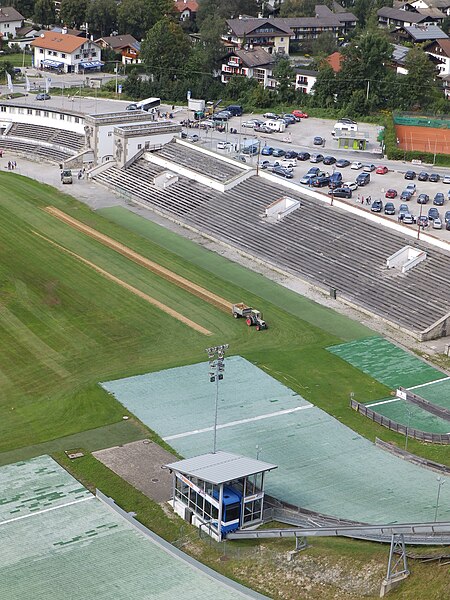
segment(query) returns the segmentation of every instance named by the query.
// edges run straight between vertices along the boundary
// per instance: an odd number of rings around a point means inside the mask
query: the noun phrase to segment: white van
[[[358,126],[355,122],[354,124],[337,122],[334,127],[333,131],[331,133],[332,136],[338,135],[342,133],[349,132],[357,132],[358,130]]]
[[[286,127],[286,123],[284,121],[278,120],[268,120],[264,122],[264,126],[265,126],[270,129],[274,132],[281,132],[285,131]]]

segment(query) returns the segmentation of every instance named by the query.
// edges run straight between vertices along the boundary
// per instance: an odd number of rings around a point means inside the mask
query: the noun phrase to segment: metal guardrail
[[[375,445],[389,452],[402,459],[407,461],[429,469],[441,474],[448,476],[450,476],[450,467],[424,458],[411,453],[393,444],[380,439],[376,436],[375,441]]]
[[[378,424],[398,433],[415,439],[419,441],[446,445],[450,444],[450,434],[441,434],[426,432],[409,427],[392,420],[374,411],[353,399],[350,402],[351,408],[362,414]]]
[[[418,406],[440,418],[446,420],[450,422],[450,410],[432,403],[420,396],[403,387],[397,388],[403,393],[406,398],[406,400]]]

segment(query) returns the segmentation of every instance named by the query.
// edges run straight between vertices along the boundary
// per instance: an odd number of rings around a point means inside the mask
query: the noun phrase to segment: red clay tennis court
[[[398,147],[406,151],[423,151],[435,154],[450,154],[450,129],[446,128],[437,128],[414,126],[399,125],[395,124],[397,139],[399,140]]]

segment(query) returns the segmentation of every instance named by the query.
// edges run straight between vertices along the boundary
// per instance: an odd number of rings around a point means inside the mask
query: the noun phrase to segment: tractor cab
[[[252,309],[250,314],[248,315],[247,320],[247,324],[248,326],[252,326],[252,325],[256,326],[256,330],[258,331],[262,329],[267,329],[267,325],[263,318],[262,317],[262,313],[256,309]]]

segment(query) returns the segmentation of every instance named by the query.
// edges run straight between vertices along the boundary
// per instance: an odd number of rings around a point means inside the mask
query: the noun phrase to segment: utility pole
[[[366,98],[367,103],[369,99],[370,84],[370,80],[367,80],[367,83]]]

